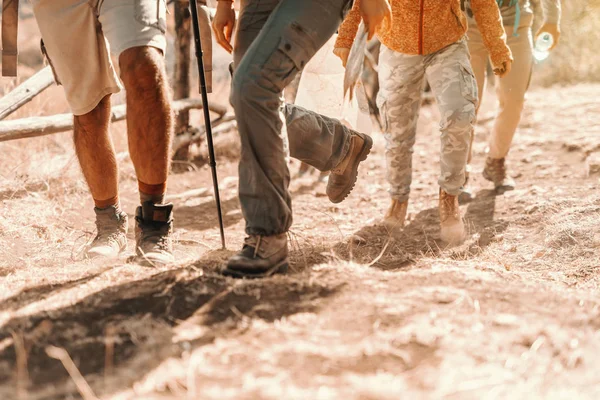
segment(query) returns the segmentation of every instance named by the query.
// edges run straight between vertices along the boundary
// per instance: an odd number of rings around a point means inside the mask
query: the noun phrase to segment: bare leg
[[[137,175],[141,192],[153,196],[164,196],[170,163],[171,141],[173,130],[173,118],[170,104],[171,96],[164,64],[164,59],[160,50],[150,47],[135,47],[124,51],[120,56],[119,60],[121,71],[121,76],[127,92],[127,117],[128,139],[130,153]],[[162,199],[153,202],[161,203]]]
[[[171,94],[166,74],[163,55],[160,50],[146,46],[127,49],[120,56],[121,75],[127,92],[127,122],[129,150],[137,174],[141,205],[136,211],[136,253],[140,262],[153,265],[170,263],[174,260],[171,237],[173,226],[173,204],[163,204],[169,170],[171,149],[171,139],[173,132],[173,117],[170,104]]]
[[[104,208],[118,204],[118,170],[114,148],[109,132],[110,109],[111,107],[110,94],[102,99],[98,105],[89,113],[74,117],[74,140],[76,153],[80,163],[83,174],[89,187],[97,208]]]

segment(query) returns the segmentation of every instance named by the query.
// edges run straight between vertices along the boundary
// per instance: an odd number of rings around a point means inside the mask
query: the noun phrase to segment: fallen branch
[[[28,398],[28,392],[27,388],[29,384],[27,353],[23,336],[21,333],[10,332],[13,339],[16,357],[16,370],[17,392],[18,399],[24,399]]]
[[[65,349],[53,346],[46,347],[46,352],[49,357],[59,360],[61,362],[75,384],[79,392],[84,400],[98,400],[91,388],[85,380]]]
[[[7,94],[0,98],[0,120],[4,119],[8,116],[16,111],[21,107],[29,102],[36,96],[54,83],[54,76],[49,65],[26,80]]]
[[[73,128],[73,118],[72,114],[58,114],[58,115],[39,117],[33,117],[7,121],[0,121],[0,142],[5,141],[25,138],[42,136],[72,130]],[[194,109],[199,109],[203,107],[201,98],[191,98],[174,101],[172,104],[172,108],[175,113],[185,110]],[[112,108],[111,113],[111,121],[115,122],[126,119],[126,109],[125,105],[119,105]],[[211,103],[208,109],[218,114],[221,118],[227,113],[227,108],[222,105]]]

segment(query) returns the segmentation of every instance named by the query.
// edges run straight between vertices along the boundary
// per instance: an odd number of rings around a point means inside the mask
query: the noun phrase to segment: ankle
[[[107,209],[111,207],[115,207],[118,210],[120,210],[120,206],[119,197],[120,196],[116,195],[112,197],[104,200],[93,199],[94,201],[95,208],[99,210],[103,210]]]
[[[153,204],[163,204],[165,199],[166,189],[166,182],[159,184],[147,184],[143,182],[138,180],[138,184],[141,204],[143,204],[147,202],[151,202]]]

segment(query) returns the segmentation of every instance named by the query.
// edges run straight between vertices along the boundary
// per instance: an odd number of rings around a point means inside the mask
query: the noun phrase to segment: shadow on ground
[[[0,348],[0,385],[15,387],[16,353],[14,344],[10,344],[14,334],[23,339],[27,355],[28,370],[31,391],[46,389],[50,386],[58,389],[53,398],[63,398],[72,392],[67,388],[68,376],[60,362],[46,355],[45,348],[50,345],[65,348],[85,378],[98,393],[102,392],[101,376],[105,368],[107,332],[113,332],[115,373],[121,365],[133,381],[160,364],[165,358],[181,355],[182,347],[172,344],[173,330],[184,322],[188,325],[201,324],[211,333],[193,342],[194,347],[212,343],[221,323],[226,323],[231,330],[244,318],[256,318],[271,321],[300,312],[315,312],[327,303],[325,299],[334,295],[339,289],[305,281],[297,275],[253,281],[236,281],[222,276],[215,271],[231,253],[221,251],[208,254],[192,265],[158,273],[148,278],[107,288],[92,294],[69,306],[49,311],[44,310],[24,317],[14,317],[0,327],[0,343],[10,343]],[[140,357],[147,357],[152,354],[151,360],[144,360],[144,368],[126,367]],[[50,293],[50,287],[39,287],[31,290],[42,296]],[[71,287],[95,276],[66,284]],[[22,292],[15,298],[27,298],[30,294]],[[128,388],[111,387],[111,391]],[[122,382],[126,385],[133,382]]]

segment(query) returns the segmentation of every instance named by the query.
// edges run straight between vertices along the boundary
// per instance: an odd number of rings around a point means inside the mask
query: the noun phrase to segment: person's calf
[[[139,180],[150,185],[156,185],[165,183],[168,177],[171,155],[171,139],[173,132],[173,119],[171,105],[171,91],[169,86],[164,64],[164,58],[160,50],[150,47],[136,47],[124,51],[119,58],[121,74],[127,93],[127,124],[130,154]]]
[[[97,208],[104,208],[118,204],[118,170],[114,148],[109,132],[110,108],[110,96],[105,96],[93,110],[86,114],[74,116],[74,143],[77,156],[85,179],[88,185]]]

